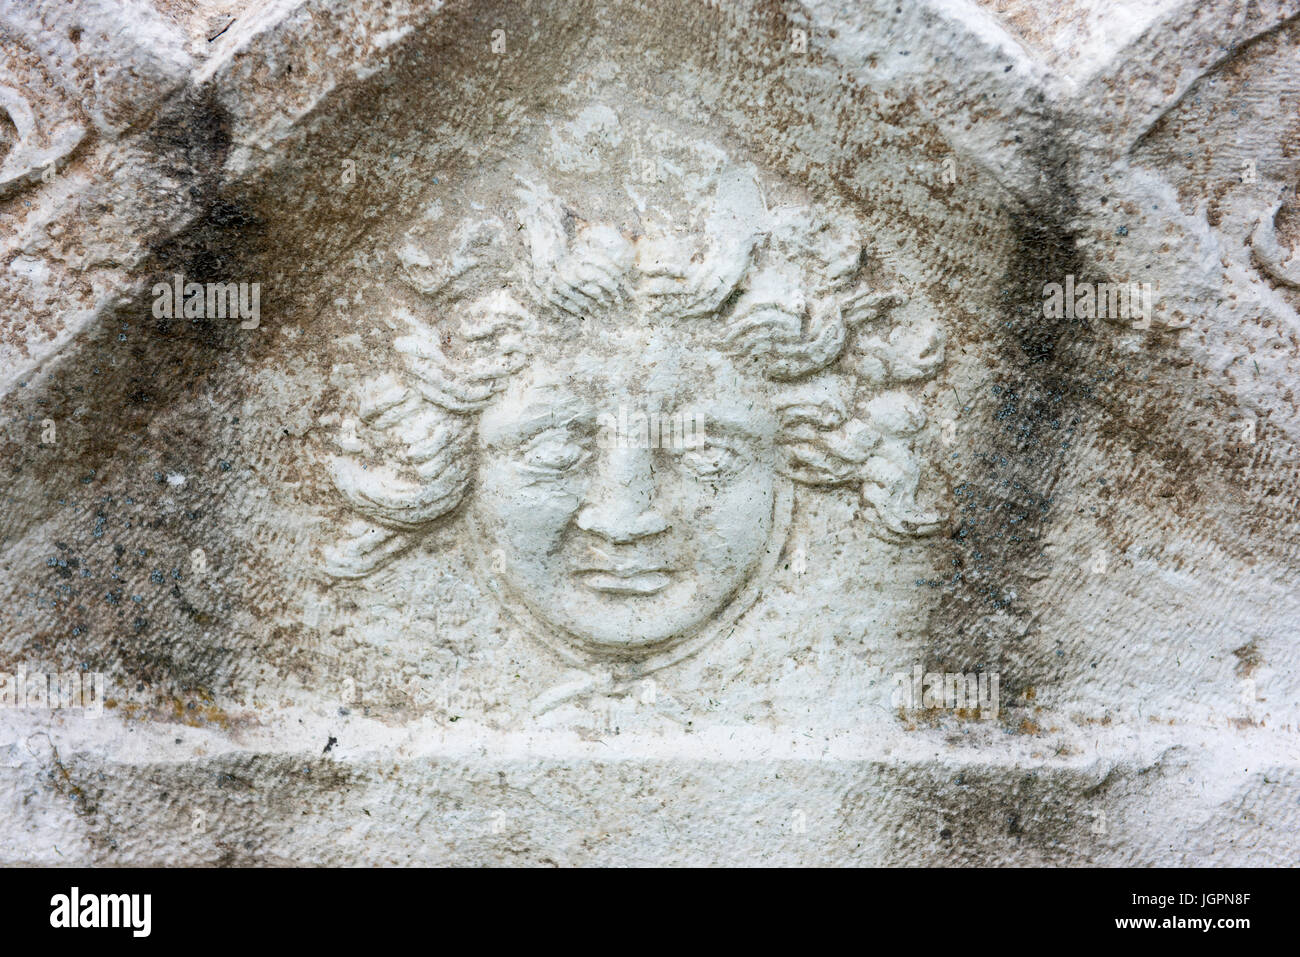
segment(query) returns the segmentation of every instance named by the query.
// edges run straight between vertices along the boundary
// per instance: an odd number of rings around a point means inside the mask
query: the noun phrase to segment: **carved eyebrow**
[[[773,437],[754,428],[746,419],[725,410],[721,412],[706,409],[701,411],[703,416],[702,431],[707,439],[713,433],[741,439],[753,443],[761,443]]]
[[[517,418],[498,423],[489,435],[484,435],[485,443],[490,447],[499,449],[517,447],[537,435],[552,428],[565,428],[575,424],[594,425],[595,413],[575,398],[568,397],[550,401],[535,401],[528,404]]]

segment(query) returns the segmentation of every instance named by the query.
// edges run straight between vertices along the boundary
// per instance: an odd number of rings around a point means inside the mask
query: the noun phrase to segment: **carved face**
[[[654,649],[697,632],[734,599],[770,549],[778,491],[775,418],[761,380],[740,373],[731,359],[716,351],[691,344],[672,331],[626,330],[584,338],[582,348],[531,363],[480,417],[478,486],[471,507],[480,547],[493,556],[492,567],[508,591],[536,617],[594,651],[614,654]]]
[[[452,512],[465,515],[486,588],[538,639],[572,663],[640,674],[671,664],[725,631],[753,600],[779,558],[791,517],[794,484],[856,490],[892,536],[925,535],[939,528],[938,517],[916,506],[919,473],[911,443],[926,421],[920,405],[901,386],[928,378],[943,360],[942,334],[930,320],[879,321],[907,302],[898,289],[877,289],[865,274],[857,224],[796,205],[767,206],[751,169],[730,166],[706,177],[688,176],[633,228],[615,227],[522,175],[517,225],[473,214],[443,238],[422,220],[397,253],[407,282],[429,300],[426,315],[399,310],[410,331],[394,342],[405,367],[368,385],[356,409],[370,436],[354,435],[345,419],[331,467],[334,483],[366,521],[348,526],[346,538],[324,556],[331,575],[358,578],[404,550],[409,541]],[[690,208],[691,215],[672,223],[671,208]]]

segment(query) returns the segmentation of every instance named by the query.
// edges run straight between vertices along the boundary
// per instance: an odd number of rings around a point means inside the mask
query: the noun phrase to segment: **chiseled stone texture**
[[[1297,362],[1300,357],[1300,2],[1053,0],[414,2],[410,0],[12,0],[0,9],[0,864],[1294,864],[1300,843],[1300,711]],[[83,708],[16,696],[16,675],[78,674]]]

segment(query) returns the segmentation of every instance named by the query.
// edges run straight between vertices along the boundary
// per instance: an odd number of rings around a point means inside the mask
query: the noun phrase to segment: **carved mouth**
[[[667,587],[672,581],[672,570],[665,568],[632,568],[602,569],[583,569],[574,573],[575,577],[589,589],[605,594],[620,595],[649,595],[657,593]]]

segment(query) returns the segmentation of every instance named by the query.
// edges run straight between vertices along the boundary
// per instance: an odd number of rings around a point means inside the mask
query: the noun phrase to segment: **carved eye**
[[[701,448],[693,449],[686,449],[676,452],[679,461],[685,470],[696,477],[704,479],[718,479],[730,477],[740,471],[746,463],[743,454],[729,447],[712,443],[708,443]]]
[[[520,460],[525,467],[538,473],[560,475],[573,471],[588,458],[588,450],[576,440],[572,434],[562,429],[553,429],[539,434],[525,444],[521,451]]]

